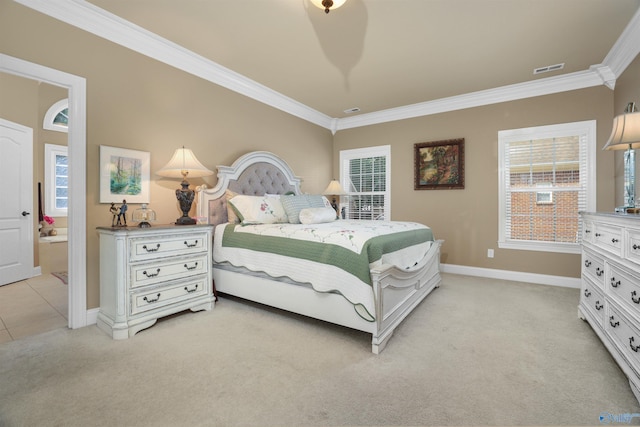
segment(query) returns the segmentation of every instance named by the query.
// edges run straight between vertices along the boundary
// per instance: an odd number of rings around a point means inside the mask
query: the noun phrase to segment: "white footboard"
[[[440,248],[443,243],[442,239],[434,242],[424,258],[413,268],[409,270],[401,270],[393,266],[382,266],[371,271],[376,303],[376,315],[377,331],[373,333],[372,342],[372,350],[376,355],[383,350],[397,325],[434,289],[440,285],[441,281],[439,270]]]

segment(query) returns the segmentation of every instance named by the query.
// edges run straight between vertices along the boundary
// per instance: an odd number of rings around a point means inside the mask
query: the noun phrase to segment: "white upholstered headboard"
[[[301,193],[300,188],[301,179],[295,176],[287,163],[276,155],[266,151],[258,151],[248,153],[240,157],[230,166],[217,166],[218,172],[218,182],[214,188],[209,189],[204,185],[197,188],[197,217],[206,218],[209,224],[216,225],[228,222],[227,209],[227,203],[225,193],[227,189],[239,194],[249,195],[282,194],[292,193],[297,195]]]

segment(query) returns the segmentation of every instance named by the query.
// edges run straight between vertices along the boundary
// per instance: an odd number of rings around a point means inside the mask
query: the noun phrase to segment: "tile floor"
[[[0,287],[0,343],[18,339],[59,328],[68,327],[68,287],[59,279],[49,274],[45,274],[27,280],[6,285]]]

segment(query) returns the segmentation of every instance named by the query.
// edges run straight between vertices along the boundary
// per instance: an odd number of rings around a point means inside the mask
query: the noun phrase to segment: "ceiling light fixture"
[[[325,13],[327,14],[332,10],[337,8],[343,5],[346,1],[347,0],[310,0],[312,4],[321,9],[324,9]]]

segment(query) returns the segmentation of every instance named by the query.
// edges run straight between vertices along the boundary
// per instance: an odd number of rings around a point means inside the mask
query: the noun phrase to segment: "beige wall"
[[[99,307],[99,262],[97,226],[110,225],[109,205],[99,203],[99,180],[98,176],[99,146],[105,145],[151,152],[151,206],[158,214],[159,223],[170,223],[180,216],[174,192],[179,186],[178,180],[163,179],[153,174],[170,159],[175,149],[183,145],[192,149],[202,163],[213,171],[218,164],[227,165],[244,153],[255,150],[268,150],[277,153],[303,178],[303,191],[320,193],[331,179],[332,137],[329,131],[227,90],[47,17],[8,0],[0,0],[0,51],[6,54],[86,78],[87,85],[87,308]],[[190,180],[193,185],[206,184],[214,186],[216,176]],[[131,205],[131,211],[139,205]]]
[[[613,108],[613,92],[605,87],[593,88],[399,121],[338,132],[334,139],[334,172],[338,172],[339,150],[391,144],[392,190],[391,219],[418,221],[431,226],[436,237],[445,240],[442,252],[442,263],[572,277],[580,277],[580,255],[504,249],[498,249],[498,155],[497,132],[501,130],[595,119],[597,123],[598,147],[603,146],[610,132]],[[448,139],[465,138],[465,190],[413,190],[413,144]],[[597,149],[597,209],[612,210],[614,206],[613,193],[613,154]],[[491,259],[487,257],[487,249],[495,249],[495,257]]]

